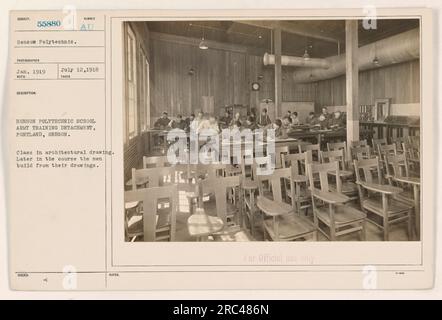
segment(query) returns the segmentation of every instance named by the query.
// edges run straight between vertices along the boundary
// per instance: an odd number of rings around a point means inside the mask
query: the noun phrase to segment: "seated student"
[[[278,119],[276,119],[273,125],[273,126],[275,129],[275,137],[278,138],[286,139],[288,137],[287,132],[288,134],[288,129],[285,128],[282,120]]]
[[[324,115],[327,120],[331,118],[331,114],[329,114],[327,107],[323,107],[322,110],[322,115]]]
[[[333,118],[330,119],[329,124],[330,128],[340,128],[345,127],[346,121],[342,113],[338,110],[334,112],[334,114]]]
[[[197,131],[199,133],[200,133],[204,130],[212,130],[217,133],[221,132],[220,131],[216,118],[212,115],[209,116],[209,117],[200,121]]]
[[[316,125],[320,127],[321,129],[325,129],[329,128],[329,120],[325,114],[321,114],[318,118],[318,123]]]
[[[292,121],[291,117],[285,116],[284,116],[282,120],[282,129],[287,133],[289,133],[292,129]]]
[[[252,131],[256,130],[258,128],[255,122],[255,120],[253,116],[248,116],[246,119],[244,126],[243,124],[243,129],[250,129]]]
[[[193,121],[195,118],[195,114],[192,113],[188,118],[187,117],[185,121],[186,125],[186,131],[189,131],[190,129],[190,125]]]
[[[178,114],[176,120],[172,120],[170,124],[171,127],[173,128],[177,128],[183,130],[187,129],[186,128],[186,121],[184,120],[183,119],[181,114]]]
[[[293,112],[291,118],[292,122],[292,126],[295,126],[300,125],[300,121],[298,117],[298,113],[297,112]]]
[[[214,130],[218,133],[220,133],[220,130],[217,118],[215,116],[211,115],[210,117],[209,115],[209,128]]]
[[[201,112],[199,112],[196,118],[193,119],[189,127],[191,131],[196,132],[197,132],[199,125],[199,124],[203,119],[203,113]]]
[[[314,112],[310,112],[307,118],[306,119],[305,123],[308,125],[313,126],[319,123],[318,122],[318,121],[316,117],[315,118],[315,114]]]
[[[171,120],[168,118],[168,114],[167,112],[163,112],[161,117],[154,123],[154,127],[158,129],[164,129],[168,127],[170,123]]]
[[[220,118],[219,123],[220,127],[222,128],[226,128],[231,124],[232,118],[230,112],[231,111],[226,110],[224,116]]]
[[[289,109],[286,114],[286,117],[291,117],[292,115],[291,111]]]
[[[259,128],[267,127],[268,126],[272,123],[270,118],[267,112],[268,112],[266,108],[263,108],[261,114],[259,115],[256,123]]]
[[[285,138],[288,136],[283,128],[283,124],[281,120],[280,119],[276,119],[274,123],[269,126],[268,126],[267,130],[272,129],[275,131],[275,138]],[[266,132],[267,134],[267,131]]]

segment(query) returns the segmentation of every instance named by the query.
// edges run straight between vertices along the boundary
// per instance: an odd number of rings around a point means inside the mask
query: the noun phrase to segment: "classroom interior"
[[[174,242],[205,241],[420,241],[420,187],[421,155],[420,124],[421,100],[420,19],[379,19],[374,20],[315,20],[149,21],[125,22],[123,27],[124,77],[123,85],[124,183],[124,239],[128,242],[170,241]],[[194,151],[201,152],[208,140],[192,140],[192,133],[200,134],[204,129],[214,130],[219,138],[224,129],[242,133],[258,131],[250,145],[244,139],[210,140],[218,146],[217,152],[207,148],[209,161],[189,161]],[[168,134],[177,130],[183,134],[184,148],[178,163],[172,163],[169,152],[177,140],[168,139]],[[222,150],[229,150],[227,162],[220,160]],[[262,146],[263,154],[257,154],[257,145]]]

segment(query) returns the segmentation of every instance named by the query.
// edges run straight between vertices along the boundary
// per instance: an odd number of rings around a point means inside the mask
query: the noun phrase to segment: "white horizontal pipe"
[[[302,57],[290,56],[286,56],[282,55],[281,58],[281,65],[284,66],[305,67],[322,68],[329,68],[330,66],[328,61],[324,59],[314,58],[305,59]],[[275,56],[272,54],[265,53],[263,59],[264,65],[275,65]]]
[[[381,66],[385,66],[397,63],[404,62],[416,59],[420,57],[419,33],[419,29],[413,29],[364,46],[359,48],[358,53],[358,59],[359,71],[367,70]],[[327,69],[318,68],[305,70],[299,69],[295,70],[293,75],[294,81],[302,83],[334,78],[341,75],[345,74],[346,68],[345,54],[340,54],[342,55],[325,58],[331,66]],[[379,65],[372,63],[375,57],[379,60]]]

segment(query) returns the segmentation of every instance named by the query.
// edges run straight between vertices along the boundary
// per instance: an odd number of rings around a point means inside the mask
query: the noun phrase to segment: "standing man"
[[[266,108],[263,108],[261,113],[258,118],[257,125],[260,128],[266,127],[270,125],[272,123],[270,118],[269,116]]]

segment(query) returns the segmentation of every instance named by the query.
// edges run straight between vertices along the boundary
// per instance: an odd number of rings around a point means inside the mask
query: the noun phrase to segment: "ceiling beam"
[[[324,35],[318,32],[316,32],[308,28],[296,26],[287,21],[262,21],[242,20],[238,20],[233,23],[239,23],[267,29],[272,29],[279,28],[283,31],[289,33],[296,34],[298,35],[321,40],[334,43],[338,43],[339,39]],[[230,30],[234,24],[229,28]]]
[[[204,39],[210,50],[220,50],[234,52],[243,53],[247,53],[251,55],[261,56],[265,53],[265,49],[243,45],[221,42],[210,40]],[[150,31],[149,33],[150,39],[155,40],[169,42],[178,44],[187,45],[198,47],[202,39],[175,35],[157,32]]]

